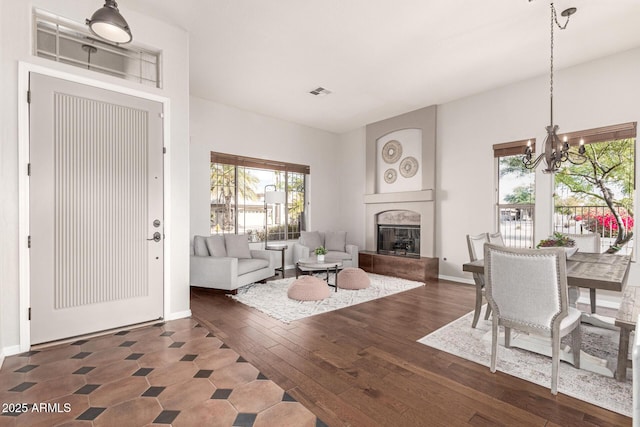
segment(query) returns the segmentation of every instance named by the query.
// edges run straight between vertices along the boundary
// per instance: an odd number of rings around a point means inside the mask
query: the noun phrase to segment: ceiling
[[[440,104],[547,73],[549,68],[550,2],[541,0],[269,0],[120,0],[120,8],[126,19],[126,10],[132,9],[187,30],[190,35],[190,95],[246,110],[337,133],[349,131],[370,123],[430,105]],[[557,13],[572,5],[579,8],[565,31],[555,31],[555,68],[560,69],[640,46],[640,0],[556,0]],[[333,92],[327,96],[315,96],[308,93],[319,85]]]

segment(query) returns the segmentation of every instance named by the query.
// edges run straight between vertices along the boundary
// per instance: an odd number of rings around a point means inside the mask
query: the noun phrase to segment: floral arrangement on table
[[[325,247],[323,246],[322,246],[315,248],[315,250],[314,251],[316,255],[326,255],[327,253],[327,251]]]
[[[318,262],[324,262],[327,251],[325,247],[323,246],[322,246],[315,248],[315,250],[314,251],[317,257]]]
[[[541,240],[535,248],[552,247],[574,247],[576,243],[575,240],[568,237],[559,232],[555,232],[552,236],[547,239]]]

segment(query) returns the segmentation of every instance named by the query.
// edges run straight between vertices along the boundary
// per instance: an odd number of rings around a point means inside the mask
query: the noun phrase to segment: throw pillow
[[[305,231],[301,231],[300,242],[302,245],[307,247],[313,250],[318,247],[323,246],[322,240],[318,231],[309,232]]]
[[[206,238],[203,236],[194,236],[194,251],[196,256],[209,256],[209,254],[205,241]]]
[[[225,239],[223,235],[213,235],[206,238],[206,246],[209,252],[210,256],[217,257],[227,257],[227,252],[225,246]]]
[[[325,247],[328,251],[332,251],[345,252],[346,250],[346,232],[340,231],[336,232],[325,232]]]
[[[248,239],[247,235],[225,234],[225,240],[226,252],[228,257],[239,258],[251,258],[251,254],[250,249],[248,243]]]

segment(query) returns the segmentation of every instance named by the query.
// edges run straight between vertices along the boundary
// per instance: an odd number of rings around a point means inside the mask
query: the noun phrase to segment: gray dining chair
[[[500,231],[499,231],[495,233],[488,233],[488,239],[489,243],[494,244],[501,246],[506,246],[502,235]]]
[[[510,348],[511,329],[515,329],[531,334],[550,337],[552,350],[552,367],[551,394],[557,394],[560,343],[562,336],[572,333],[571,346],[575,367],[580,368],[580,355],[581,337],[580,322],[581,314],[579,310],[568,306],[568,293],[566,271],[566,255],[563,249],[519,249],[487,244],[484,248],[485,278],[486,280],[485,295],[493,311],[492,331],[491,372],[496,371],[497,347],[499,325],[504,327],[505,347]]]
[[[579,252],[596,253],[601,253],[601,248],[600,235],[596,233],[574,234],[562,233],[563,235],[575,240]],[[590,288],[590,305],[591,313],[596,313],[596,289]]]
[[[476,235],[466,235],[470,261],[472,262],[482,258],[484,255],[484,244],[489,242],[487,233],[483,233]],[[476,296],[474,316],[472,323],[472,328],[476,327],[481,313],[485,283],[483,274],[477,273],[473,273],[473,277],[476,287]],[[489,319],[490,312],[490,308],[488,305],[485,315],[485,320]]]

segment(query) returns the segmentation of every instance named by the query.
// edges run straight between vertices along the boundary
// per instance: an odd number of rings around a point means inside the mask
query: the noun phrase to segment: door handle
[[[146,239],[149,241],[154,240],[152,241],[158,242],[160,241],[162,237],[160,232],[156,232],[152,235],[154,236],[150,239]]]

